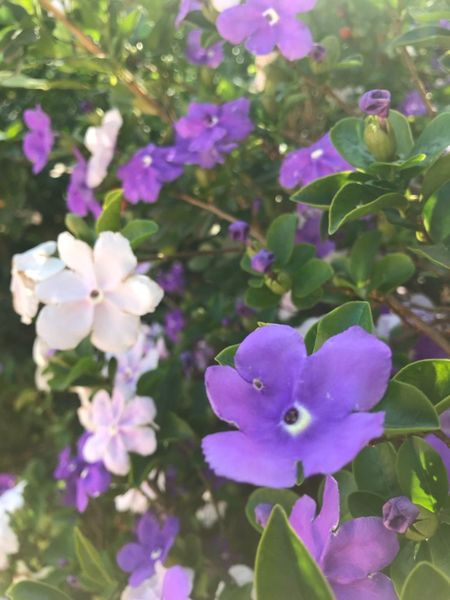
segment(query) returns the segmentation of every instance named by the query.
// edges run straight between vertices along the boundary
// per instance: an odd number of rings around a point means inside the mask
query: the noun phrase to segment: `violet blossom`
[[[310,146],[298,149],[287,154],[282,163],[279,176],[279,182],[284,188],[291,189],[298,186],[304,186],[320,178],[337,172],[353,170],[353,167],[343,159],[332,143],[329,133],[326,133],[324,136]]]
[[[101,207],[99,203],[96,199],[92,189],[86,184],[87,172],[87,162],[77,148],[73,148],[73,152],[78,161],[73,167],[67,191],[67,204],[69,211],[82,217],[87,216],[90,212],[96,218],[101,214]]]
[[[359,101],[359,107],[361,111],[369,115],[376,115],[382,118],[386,119],[389,115],[391,100],[391,95],[390,91],[382,89],[375,89],[367,92],[362,95]]]
[[[156,278],[157,282],[166,293],[177,294],[182,294],[185,288],[186,283],[185,280],[185,270],[183,265],[180,261],[175,261],[168,270],[160,273]]]
[[[382,510],[383,514],[383,523],[386,528],[392,531],[404,534],[411,525],[412,525],[419,515],[420,509],[412,503],[408,497],[404,496],[401,496],[392,498],[385,503]]]
[[[217,42],[207,47],[202,46],[202,30],[198,29],[190,31],[187,38],[186,57],[191,64],[213,68],[217,68],[222,62],[224,58],[223,43],[222,41]]]
[[[290,524],[307,548],[322,570],[332,588],[337,600],[347,600],[359,598],[369,598],[373,600],[398,600],[391,581],[381,570],[391,564],[398,552],[399,546],[396,534],[386,529],[380,517],[363,517],[350,520],[340,525],[339,490],[335,479],[329,476],[326,478],[321,511],[317,513],[316,501],[304,494],[294,505],[289,520]]]
[[[250,227],[248,223],[241,220],[237,220],[229,225],[228,230],[229,235],[232,240],[238,242],[246,242],[250,231]]]
[[[265,273],[269,270],[275,259],[274,253],[265,248],[262,248],[255,254],[250,258],[251,268],[255,271],[261,273]]]
[[[167,336],[173,343],[178,343],[180,335],[186,324],[186,320],[181,310],[176,308],[166,313],[165,320],[165,332]]]
[[[398,108],[400,112],[407,116],[425,116],[427,113],[427,108],[423,100],[421,95],[418,90],[410,90],[406,95],[401,103]]]
[[[239,347],[235,356],[235,368],[228,366],[212,366],[207,369],[205,378],[207,395],[213,410],[219,418],[238,427],[240,431],[230,431],[213,434],[204,438],[202,446],[207,463],[216,474],[237,481],[278,488],[292,486],[296,483],[299,461],[305,477],[317,474],[332,474],[350,462],[370,441],[383,434],[384,412],[368,413],[381,399],[387,387],[391,371],[391,352],[388,346],[356,325],[328,339],[317,352],[307,357],[303,339],[295,329],[286,325],[269,324],[261,327],[246,337]]]
[[[232,7],[222,12],[217,19],[216,26],[221,36],[232,44],[239,44],[245,41],[245,47],[255,55],[268,55],[276,46],[288,60],[296,60],[307,56],[313,45],[313,38],[308,26],[297,18],[297,14],[313,10],[317,0],[247,0],[244,4]]]
[[[177,135],[177,145],[181,153],[186,155],[185,162],[199,165],[204,168],[211,168],[216,165],[224,163],[224,155],[229,153],[237,147],[237,143],[246,138],[253,129],[253,125],[249,117],[250,103],[247,98],[241,98],[219,105],[192,102],[189,106],[187,115],[179,119],[175,124]]]
[[[141,517],[138,521],[136,529],[136,541],[125,545],[119,550],[116,557],[118,565],[123,571],[130,573],[129,582],[130,586],[136,587],[155,574],[155,567],[158,562],[162,563],[165,561],[178,533],[179,527],[179,520],[175,517],[168,517],[161,525],[158,520],[152,513],[148,512]]]
[[[297,207],[297,211],[300,216],[300,221],[296,236],[296,243],[308,243],[314,245],[316,249],[316,253],[319,258],[323,258],[327,256],[336,249],[335,243],[329,239],[322,239],[321,230],[321,223],[323,212],[319,209],[300,204]]]
[[[96,497],[107,491],[111,482],[111,476],[104,467],[102,462],[90,463],[86,462],[83,455],[83,450],[90,433],[84,433],[79,439],[77,443],[77,450],[75,456],[72,455],[70,446],[66,447],[60,452],[57,466],[54,472],[55,479],[65,481],[65,491],[64,502],[69,506],[74,506],[81,513],[86,510],[90,497]]]
[[[185,19],[190,12],[196,11],[201,9],[202,5],[201,0],[180,0],[180,4],[178,13],[175,20],[175,24],[176,28],[179,28],[181,24]]]
[[[33,165],[32,171],[35,174],[39,173],[46,165],[53,146],[55,137],[52,130],[50,117],[43,111],[39,104],[33,109],[29,109],[24,112],[24,121],[30,131],[25,134],[23,142],[23,151],[26,157]]]
[[[125,199],[134,204],[141,200],[148,203],[152,203],[156,201],[164,184],[176,180],[183,172],[183,167],[175,162],[176,157],[175,150],[170,147],[158,147],[153,144],[149,144],[135,153],[128,162],[120,167],[117,172],[118,177],[122,182]]]

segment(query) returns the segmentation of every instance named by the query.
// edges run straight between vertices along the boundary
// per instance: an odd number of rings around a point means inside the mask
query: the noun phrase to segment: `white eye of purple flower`
[[[88,468],[84,468],[81,472],[80,474],[80,478],[83,479],[84,479],[88,476],[89,470]]]
[[[286,411],[283,417],[283,426],[288,433],[294,436],[296,436],[302,432],[308,427],[312,420],[311,415],[305,408],[297,405],[295,405]]]
[[[219,121],[218,117],[213,115],[207,115],[205,119],[206,122],[209,127],[212,127],[216,125]]]
[[[324,152],[324,150],[319,148],[319,149],[314,150],[310,155],[312,160],[316,160],[323,156]]]
[[[158,560],[161,556],[162,555],[162,551],[161,548],[156,548],[158,549],[153,550],[150,555],[151,559],[154,561]]]
[[[278,23],[280,19],[279,15],[274,8],[269,8],[263,12],[263,16],[267,21],[270,26],[273,26]]]
[[[264,386],[261,380],[257,378],[255,378],[254,380],[253,378],[252,384],[255,390],[260,391],[264,388]]]
[[[142,159],[142,163],[144,167],[147,167],[151,166],[153,162],[153,158],[149,155],[145,155]]]

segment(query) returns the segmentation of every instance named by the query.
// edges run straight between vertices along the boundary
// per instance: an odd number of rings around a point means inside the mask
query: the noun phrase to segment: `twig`
[[[168,254],[160,253],[156,253],[148,256],[146,255],[140,255],[141,258],[145,260],[156,261],[167,261],[185,258],[190,258],[200,256],[219,256],[226,253],[236,253],[243,252],[243,247],[242,245],[238,247],[231,247],[214,250],[183,251],[181,252]]]
[[[96,44],[93,40],[77,27],[62,11],[52,4],[51,0],[39,0],[41,7],[54,17],[58,21],[63,24],[66,28],[73,36],[81,47],[91,54],[100,58],[105,58],[106,55],[102,48]],[[171,122],[170,117],[159,103],[150,96],[142,85],[135,80],[133,74],[126,68],[121,67],[117,69],[116,74],[118,78],[131,92],[136,97],[145,105],[149,113],[157,115],[166,122]]]
[[[408,70],[417,88],[426,107],[427,113],[429,117],[434,117],[437,111],[431,102],[428,97],[428,93],[424,84],[419,75],[414,62],[410,56],[406,48],[402,46],[401,51],[402,60],[405,66]]]

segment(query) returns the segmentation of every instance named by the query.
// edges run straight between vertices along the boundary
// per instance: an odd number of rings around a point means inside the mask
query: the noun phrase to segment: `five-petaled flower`
[[[192,64],[202,66],[206,66],[212,68],[217,68],[222,63],[224,56],[222,40],[207,47],[202,46],[202,30],[197,29],[190,32],[187,38],[186,55],[187,60]]]
[[[251,333],[241,344],[235,356],[235,368],[228,366],[211,366],[206,372],[206,391],[212,407],[218,417],[238,427],[239,431],[223,432],[210,435],[203,439],[203,449],[207,462],[216,474],[238,481],[273,487],[290,487],[296,483],[300,462],[305,477],[317,474],[332,474],[351,461],[368,442],[383,434],[384,412],[367,412],[377,404],[385,392],[391,371],[391,353],[389,347],[356,325],[329,339],[314,354],[307,356],[303,339],[295,329],[285,325],[266,325]]]

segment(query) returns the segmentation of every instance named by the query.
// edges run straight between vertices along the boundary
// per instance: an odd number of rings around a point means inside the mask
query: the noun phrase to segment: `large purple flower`
[[[332,474],[352,460],[363,447],[383,433],[384,412],[367,413],[382,397],[386,389],[391,369],[391,353],[389,347],[356,325],[331,338],[314,354],[307,356],[303,339],[294,328],[284,325],[266,325],[251,333],[241,344],[235,356],[235,368],[227,366],[212,366],[206,372],[206,389],[211,406],[218,417],[238,427],[239,431],[216,433],[203,439],[203,449],[207,462],[216,474],[238,481],[279,488],[293,486],[296,482],[300,462],[305,477],[320,473]]]
[[[30,131],[25,136],[23,142],[23,151],[27,159],[33,163],[33,173],[38,174],[46,165],[54,143],[54,134],[52,130],[50,117],[43,111],[39,104],[33,109],[29,109],[24,112],[24,121]]]
[[[181,154],[187,153],[186,162],[197,164],[205,168],[211,168],[217,164],[224,162],[224,155],[229,153],[237,147],[237,143],[247,137],[253,129],[253,125],[249,117],[250,103],[247,98],[240,98],[222,105],[195,103],[190,104],[187,115],[176,122],[175,127],[177,134],[177,145]]]
[[[267,55],[277,46],[282,54],[289,60],[296,60],[307,56],[313,47],[313,39],[310,31],[306,24],[296,18],[298,13],[307,12],[313,9],[317,0],[247,0],[244,4],[227,9],[220,14],[217,20],[217,29],[222,37],[233,44],[239,44],[245,41],[245,47],[255,55]]]
[[[89,497],[96,497],[103,493],[108,489],[111,482],[111,476],[107,471],[101,462],[91,464],[86,461],[83,456],[83,448],[89,436],[89,433],[84,433],[79,439],[77,443],[77,452],[75,456],[72,456],[71,447],[66,447],[60,452],[59,457],[58,464],[54,472],[55,479],[65,481],[65,493],[64,502],[69,506],[75,506],[79,512],[84,512],[87,507],[89,501]]]
[[[117,554],[117,563],[122,570],[131,574],[129,580],[129,584],[134,587],[138,586],[145,580],[153,576],[155,572],[155,566],[157,562],[164,562],[178,533],[179,527],[179,520],[175,517],[168,517],[162,526],[158,520],[152,513],[148,512],[139,519],[136,529],[137,538],[136,542],[125,544]]]
[[[77,160],[77,162],[73,168],[70,179],[69,185],[67,191],[67,204],[69,211],[78,215],[84,218],[90,211],[96,219],[101,212],[101,207],[95,197],[93,190],[87,186],[86,180],[87,172],[87,162],[77,148],[73,148],[73,152]]]
[[[317,179],[336,172],[353,170],[353,167],[342,158],[332,143],[330,137],[329,132],[312,145],[291,152],[285,157],[281,166],[279,178],[280,183],[283,187],[288,189],[309,184]]]
[[[183,170],[182,166],[174,162],[176,153],[173,148],[167,147],[158,147],[150,143],[149,145],[137,151],[128,162],[120,167],[117,172],[118,178],[122,181],[125,198],[130,202],[135,204],[140,200],[150,203],[155,202],[158,198],[161,189],[164,183],[170,182],[176,179],[182,174]]]
[[[187,38],[186,57],[189,62],[195,65],[206,66],[212,68],[217,68],[222,62],[224,57],[223,46],[223,42],[219,41],[207,47],[202,46],[202,30],[197,29],[190,32]]]
[[[396,534],[386,529],[380,517],[363,517],[347,521],[338,527],[340,518],[339,505],[339,492],[336,480],[328,476],[326,480],[321,511],[317,514],[316,502],[307,495],[302,496],[294,505],[289,520],[291,525],[308,549],[325,574],[338,600],[358,600],[362,599],[379,600],[398,600],[390,579],[380,572],[393,561],[399,550],[399,546]]]

